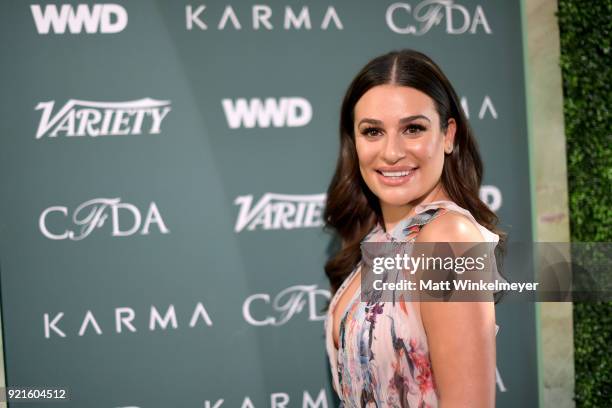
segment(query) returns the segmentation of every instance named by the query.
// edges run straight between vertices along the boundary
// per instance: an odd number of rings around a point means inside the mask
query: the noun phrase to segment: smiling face
[[[354,130],[356,147],[361,175],[369,188],[379,199],[385,223],[396,221],[407,215],[416,204],[447,198],[440,182],[444,161],[444,154],[452,151],[456,125],[454,119],[449,120],[446,132],[440,129],[440,119],[432,99],[424,93],[414,88],[394,85],[379,85],[368,90],[358,101],[354,109]]]

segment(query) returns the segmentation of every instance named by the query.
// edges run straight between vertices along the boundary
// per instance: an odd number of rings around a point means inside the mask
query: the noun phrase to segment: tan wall
[[[526,40],[527,93],[529,100],[529,120],[532,178],[535,183],[533,190],[535,210],[535,239],[540,242],[569,242],[569,229],[565,134],[564,129],[562,83],[559,62],[560,51],[558,23],[555,14],[557,7],[557,0],[523,0]],[[540,340],[541,406],[559,408],[574,407],[574,369],[572,303],[540,303],[538,307]]]

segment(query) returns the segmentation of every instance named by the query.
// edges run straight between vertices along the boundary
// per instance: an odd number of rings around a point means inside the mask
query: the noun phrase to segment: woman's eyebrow
[[[424,119],[428,121],[428,122],[432,122],[429,118],[424,115],[414,115],[406,117],[400,119],[399,124],[402,125],[408,122],[410,122],[416,119]],[[379,120],[370,118],[364,118],[359,122],[358,126],[359,126],[363,123],[368,123],[379,126],[383,124],[383,122]]]
[[[400,119],[399,123],[402,124],[412,121],[416,119],[424,119],[428,121],[428,122],[432,122],[431,121],[427,116],[419,114],[420,115],[415,115],[407,117]]]

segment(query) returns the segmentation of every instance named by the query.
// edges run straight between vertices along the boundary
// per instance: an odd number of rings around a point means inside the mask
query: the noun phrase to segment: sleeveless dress
[[[360,284],[347,305],[340,322],[339,349],[335,347],[333,339],[333,314],[337,303],[346,288],[355,277],[361,266],[361,261],[342,284],[330,302],[324,325],[326,346],[333,379],[333,386],[341,401],[340,407],[377,407],[426,408],[438,406],[438,398],[433,376],[427,339],[418,308],[412,302],[381,302],[372,304],[360,301]],[[499,236],[478,223],[468,210],[462,208],[452,201],[441,200],[419,205],[414,209],[416,214],[399,222],[389,234],[378,223],[362,242],[414,242],[421,228],[436,217],[448,211],[455,211],[468,217],[478,228],[486,242],[499,242]]]

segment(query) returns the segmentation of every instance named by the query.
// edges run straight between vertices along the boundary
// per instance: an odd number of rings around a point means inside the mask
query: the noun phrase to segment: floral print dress
[[[339,336],[339,349],[335,348],[332,332],[335,306],[345,289],[358,274],[360,263],[345,280],[331,300],[325,321],[326,347],[332,371],[333,385],[341,400],[341,407],[377,407],[426,408],[438,406],[438,397],[430,359],[427,339],[421,318],[418,305],[412,302],[361,302],[359,285],[342,315]],[[413,242],[421,228],[436,217],[448,211],[455,211],[465,215],[474,222],[487,242],[498,242],[500,237],[479,224],[468,211],[449,201],[441,200],[419,205],[415,209],[415,215],[399,222],[391,233],[385,232],[379,224],[364,238],[364,242]]]

